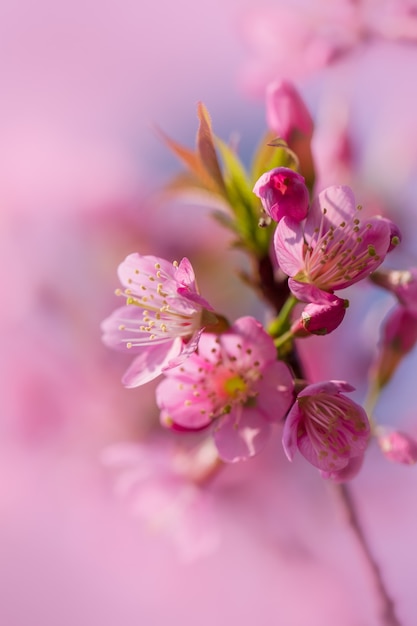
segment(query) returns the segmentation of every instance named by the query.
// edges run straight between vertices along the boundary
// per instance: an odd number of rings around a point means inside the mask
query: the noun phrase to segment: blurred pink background
[[[335,19],[339,35],[326,46],[311,44],[320,62],[304,71],[306,42],[316,27],[297,1],[282,33],[282,4],[239,0],[136,2],[6,2],[0,6],[0,233],[2,297],[0,471],[0,623],[6,626],[132,625],[159,626],[167,621],[184,626],[233,623],[268,625],[272,622],[293,626],[379,626],[370,573],[330,487],[299,458],[291,467],[283,456],[278,431],[263,456],[245,464],[231,467],[210,486],[197,531],[215,538],[212,547],[194,559],[184,560],[169,537],[131,516],[128,505],[114,496],[108,471],[100,465],[101,450],[111,443],[141,440],[157,420],[152,384],[145,389],[123,390],[120,381],[127,360],[101,346],[99,324],[115,307],[116,267],[128,252],[137,251],[176,258],[187,254],[199,267],[199,283],[206,297],[231,317],[262,311],[233,275],[241,260],[237,253],[220,254],[228,239],[199,206],[157,201],[153,193],[178,167],[151,127],[156,123],[172,137],[192,145],[196,128],[195,102],[202,100],[210,111],[216,132],[225,139],[237,132],[246,163],[265,128],[262,94],[266,83],[289,72],[278,43],[293,33],[290,72],[305,96],[316,122],[315,152],[319,166],[319,184],[351,183],[359,200],[398,221],[405,235],[402,248],[391,261],[396,266],[416,263],[417,207],[417,160],[415,4],[385,2],[378,32],[370,34],[350,16],[350,2],[334,2],[341,11],[329,18],[322,2],[307,3],[321,27],[320,38],[327,38]],[[417,482],[415,469],[389,465],[373,446],[352,489],[368,539],[396,605],[403,626],[414,626],[417,616],[414,587],[416,507],[414,495]],[[313,378],[346,378],[358,387],[358,398],[362,400],[367,367],[377,338],[375,328],[390,304],[379,293],[358,288],[350,294],[352,304],[346,324],[319,346],[313,340],[305,350]],[[417,435],[414,389],[416,357],[412,354],[399,370],[379,409],[381,419]],[[375,2],[366,4],[372,19]]]

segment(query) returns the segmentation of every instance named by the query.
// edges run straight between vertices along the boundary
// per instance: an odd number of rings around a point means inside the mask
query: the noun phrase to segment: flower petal
[[[148,347],[142,347],[142,351],[134,360],[122,378],[122,383],[128,388],[136,387],[144,384],[158,377],[174,358],[180,354],[182,347],[182,340],[178,338],[171,341],[160,344],[151,345]]]
[[[219,423],[214,430],[213,436],[220,456],[224,461],[232,463],[248,459],[261,451],[264,447],[269,437],[271,426],[262,418],[257,410],[249,408],[236,407],[227,415],[219,420]]]
[[[321,224],[324,232],[332,225],[338,226],[342,222],[350,222],[354,217],[357,211],[354,194],[348,186],[330,186],[322,191],[313,202],[309,211],[305,225],[305,234],[308,242],[316,230]],[[325,209],[325,215],[322,214]]]
[[[258,383],[255,388],[258,393],[256,397],[256,406],[266,420],[272,422],[276,422],[282,419],[293,402],[293,379],[287,365],[281,361],[275,361],[268,366],[263,373],[262,379]]]
[[[283,272],[290,276],[295,276],[303,268],[304,262],[303,250],[304,244],[303,228],[301,224],[285,216],[278,224],[274,236],[274,247],[277,260],[279,265]]]
[[[291,409],[285,421],[282,437],[282,444],[286,455],[289,460],[292,461],[297,450],[297,437],[298,425],[302,417],[302,413],[297,403],[295,403]]]

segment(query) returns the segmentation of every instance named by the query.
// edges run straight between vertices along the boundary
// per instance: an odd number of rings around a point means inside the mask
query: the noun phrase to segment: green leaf
[[[277,138],[270,130],[264,137],[255,153],[251,168],[251,180],[254,184],[261,175],[268,171],[277,167],[288,167],[297,171],[299,165],[297,156],[288,146],[286,142],[281,138]]]

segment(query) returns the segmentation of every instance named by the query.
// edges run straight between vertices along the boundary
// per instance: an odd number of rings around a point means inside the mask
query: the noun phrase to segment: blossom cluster
[[[326,478],[340,483],[357,475],[373,436],[387,458],[406,464],[417,461],[417,446],[408,435],[382,429],[376,422],[371,405],[362,406],[348,395],[355,389],[347,380],[308,381],[298,350],[298,341],[313,335],[325,335],[336,330],[344,320],[350,301],[338,293],[367,278],[396,295],[398,303],[383,326],[379,351],[369,374],[373,403],[382,387],[388,383],[400,361],[417,343],[417,270],[397,271],[379,269],[390,252],[402,241],[398,227],[385,216],[371,215],[356,202],[353,191],[345,185],[334,185],[315,193],[311,142],[314,125],[305,105],[292,84],[274,84],[268,92],[268,117],[271,129],[255,158],[253,172],[247,173],[233,150],[214,136],[206,109],[199,104],[200,123],[195,154],[168,139],[168,145],[189,166],[189,187],[204,188],[226,209],[215,216],[233,232],[240,247],[251,257],[254,272],[245,279],[268,304],[270,322],[264,323],[246,314],[231,322],[200,295],[193,267],[186,257],[179,263],[137,253],[129,255],[119,266],[118,275],[123,288],[116,291],[126,302],[102,323],[103,341],[110,347],[132,353],[136,356],[122,379],[126,387],[137,387],[163,375],[155,393],[162,426],[180,434],[194,433],[204,443],[210,435],[217,450],[217,459],[227,464],[245,460],[261,452],[274,429],[281,429],[283,450],[291,462],[297,450]]]

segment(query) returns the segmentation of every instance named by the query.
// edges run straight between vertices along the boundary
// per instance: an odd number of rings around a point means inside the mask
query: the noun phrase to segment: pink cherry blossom
[[[313,131],[313,121],[309,111],[303,100],[293,84],[288,81],[276,81],[267,85],[266,94],[266,114],[268,127],[279,137],[289,143],[294,132],[299,132],[311,138]]]
[[[172,541],[182,559],[189,561],[210,553],[218,546],[219,534],[214,518],[214,510],[210,492],[199,487],[195,477],[198,471],[205,473],[207,462],[215,462],[216,453],[213,445],[209,448],[210,441],[204,443],[204,447],[196,451],[181,448],[174,443],[161,439],[150,439],[143,443],[132,444],[126,443],[114,444],[105,449],[102,454],[103,464],[113,471],[114,488],[117,495],[125,500],[133,515],[153,534],[158,534]]]
[[[253,191],[261,200],[264,210],[273,220],[278,221],[287,216],[298,222],[306,217],[309,203],[309,193],[304,181],[304,177],[289,168],[283,167],[279,167],[265,173],[259,178],[254,187]]]
[[[279,223],[275,233],[274,242],[277,259],[281,269],[290,276],[289,285],[292,292],[301,299],[313,301],[312,285],[328,292],[345,288],[368,276],[382,263],[392,244],[392,240],[397,238],[398,229],[388,220],[377,217],[361,220],[361,206],[356,206],[353,193],[348,186],[331,186],[321,192],[311,207],[305,223],[300,223],[288,217],[284,217]]]
[[[181,366],[166,372],[166,377],[157,388],[157,403],[161,411],[161,421],[165,426],[187,430],[200,430],[213,424],[213,435],[220,456],[224,461],[233,462],[253,456],[263,448],[270,434],[271,423],[281,420],[292,403],[293,379],[286,364],[276,360],[276,349],[270,336],[266,334],[261,324],[251,317],[242,317],[228,331],[218,336],[210,333],[204,333],[200,340],[198,350]]]
[[[289,77],[293,80],[305,79],[353,52],[358,46],[370,41],[380,39],[417,41],[417,21],[415,0],[336,0],[332,2],[328,0],[299,0],[293,3],[277,0],[272,6],[249,9],[242,21],[242,36],[250,51],[250,58],[244,69],[243,80],[248,90],[260,94],[269,81]]]
[[[340,0],[330,3],[326,0],[307,1],[301,7],[282,1],[271,7],[257,8],[247,12],[242,24],[243,36],[251,52],[251,57],[244,73],[244,81],[252,91],[260,91],[264,85],[272,80],[291,77],[292,80],[299,80],[330,64],[357,43],[359,39],[357,11],[350,0]]]
[[[208,323],[217,321],[210,305],[200,296],[196,285],[194,272],[189,260],[185,258],[178,264],[153,256],[142,256],[136,253],[130,255],[119,265],[118,274],[125,291],[118,290],[116,294],[126,296],[126,305],[118,309],[102,323],[103,340],[108,346],[116,349],[130,351],[138,354],[124,376],[123,381],[126,387],[137,387],[155,378],[168,368],[176,366],[194,352],[203,329]]]
[[[288,458],[292,461],[297,448],[310,463],[321,470],[332,474],[347,467],[351,459],[362,456],[367,447],[370,434],[370,426],[365,410],[343,394],[355,389],[344,381],[331,381],[308,385],[300,392],[295,403],[291,409],[286,420],[283,433],[283,447]]]

